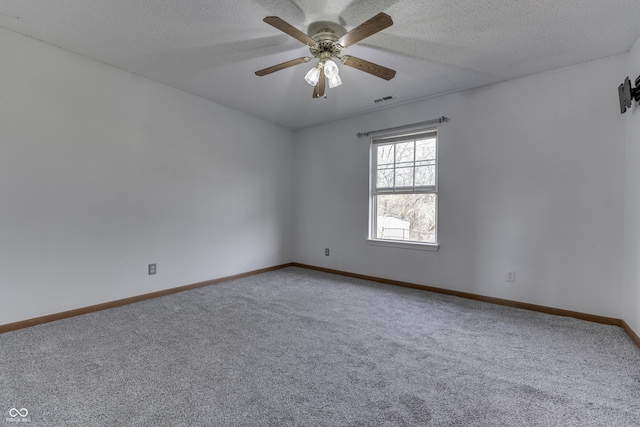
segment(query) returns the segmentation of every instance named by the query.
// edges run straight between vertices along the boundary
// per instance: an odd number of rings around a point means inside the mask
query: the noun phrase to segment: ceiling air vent
[[[385,96],[385,97],[374,100],[375,103],[377,103],[390,100],[393,99],[393,96]]]

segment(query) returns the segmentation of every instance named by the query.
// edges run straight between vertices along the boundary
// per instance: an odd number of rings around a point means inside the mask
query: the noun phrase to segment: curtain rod
[[[431,120],[395,127],[377,130],[365,132],[359,132],[355,135],[358,137],[368,136],[375,133],[383,132],[392,131],[410,128],[438,123],[448,122],[450,119],[444,116]]]

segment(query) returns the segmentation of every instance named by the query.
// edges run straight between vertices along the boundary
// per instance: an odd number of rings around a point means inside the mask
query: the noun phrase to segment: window
[[[437,129],[432,129],[406,134],[371,139],[371,189],[370,224],[369,239],[375,241],[400,242],[435,246],[437,242]]]

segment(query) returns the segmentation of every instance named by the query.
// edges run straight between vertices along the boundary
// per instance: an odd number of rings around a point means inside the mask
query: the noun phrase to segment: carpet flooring
[[[0,335],[0,424],[40,426],[582,426],[640,426],[640,351],[620,328],[462,299],[292,267],[152,300],[72,318]]]

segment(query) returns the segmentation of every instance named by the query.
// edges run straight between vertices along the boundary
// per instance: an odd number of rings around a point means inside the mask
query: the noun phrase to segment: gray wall
[[[616,88],[625,69],[626,54],[472,90],[395,107],[296,132],[294,150],[294,260],[301,263],[594,314],[620,318],[622,314],[622,288],[625,122],[619,112]],[[367,244],[369,139],[355,137],[356,133],[433,119],[444,115],[452,119],[439,127],[439,252],[375,246]],[[509,270],[516,270],[516,283],[508,283],[504,278]],[[331,257],[324,257],[325,247],[331,248]]]
[[[0,181],[0,325],[21,320],[276,265],[290,260],[292,132],[287,129],[27,38],[0,29],[2,65],[0,73]],[[157,263],[158,275],[147,276],[147,264]]]
[[[625,258],[624,291],[623,295],[624,303],[624,311],[623,318],[634,330],[638,334],[640,334],[640,165],[640,110],[635,102],[632,108],[625,113],[627,125],[625,200]],[[640,38],[630,52],[627,72],[620,72],[620,81],[628,74],[633,82],[640,73]]]

